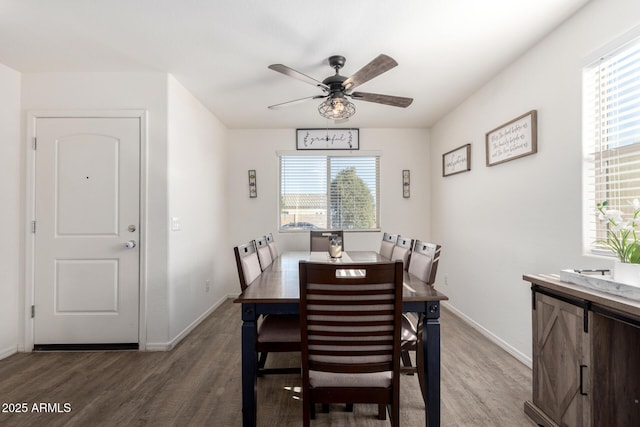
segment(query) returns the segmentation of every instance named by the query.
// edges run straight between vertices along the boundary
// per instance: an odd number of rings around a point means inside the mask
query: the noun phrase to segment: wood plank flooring
[[[208,426],[241,427],[240,324],[240,307],[227,300],[171,352],[20,353],[0,361],[0,426]],[[519,362],[448,311],[442,310],[442,426],[534,426],[523,412],[523,403],[531,395],[531,370]],[[301,426],[300,379],[296,374],[258,378],[259,427]],[[319,427],[366,426],[389,426],[389,422],[376,420],[377,407],[370,405],[356,405],[353,413],[346,413],[341,406],[332,406],[330,414],[319,413],[312,425]],[[401,381],[401,426],[424,426],[424,407],[421,402],[417,376],[402,376]],[[273,354],[267,364],[299,366],[296,354],[279,355]],[[16,412],[25,403],[26,413]]]

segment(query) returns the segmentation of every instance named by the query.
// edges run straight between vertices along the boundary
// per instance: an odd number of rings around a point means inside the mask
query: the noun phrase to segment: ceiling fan
[[[377,94],[373,93],[354,91],[355,88],[398,65],[394,58],[381,54],[350,77],[346,77],[339,74],[339,70],[344,66],[346,60],[343,56],[335,55],[328,58],[329,64],[335,70],[335,74],[319,81],[302,73],[282,64],[272,64],[268,68],[313,85],[321,89],[324,94],[311,96],[269,106],[268,109],[275,109],[290,104],[310,99],[325,99],[318,107],[319,113],[326,118],[336,120],[349,119],[355,112],[355,105],[348,98],[393,106],[407,108],[414,99],[403,97]]]

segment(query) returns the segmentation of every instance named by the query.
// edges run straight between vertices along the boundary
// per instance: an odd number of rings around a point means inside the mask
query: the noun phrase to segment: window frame
[[[623,138],[613,138],[605,131],[613,127],[610,122],[617,123],[624,116],[621,112],[609,117],[606,107],[611,105],[609,93],[611,89],[616,90],[616,101],[624,98],[624,89],[628,86],[617,87],[618,79],[611,79],[607,73],[603,74],[603,65],[613,59],[622,60],[630,47],[634,49],[632,55],[640,54],[640,26],[625,35],[592,54],[585,61],[582,68],[582,138],[583,168],[583,254],[616,258],[614,253],[604,246],[597,244],[596,240],[606,238],[608,227],[607,223],[599,219],[596,203],[608,200],[612,209],[621,209],[628,217],[633,211],[629,196],[624,194],[637,188],[640,184],[624,188],[621,177],[628,173],[625,168],[630,164],[637,163],[631,170],[634,181],[640,183],[640,162],[630,158],[640,155],[640,139],[635,133],[630,143]],[[640,69],[640,59],[636,59],[639,64],[632,69],[638,73]],[[640,198],[640,190],[630,198]],[[633,117],[640,117],[640,111],[633,113]],[[609,172],[614,168],[619,170],[615,172]],[[604,187],[605,195],[600,197]]]
[[[345,231],[357,233],[366,232],[381,232],[380,219],[381,205],[380,201],[381,197],[380,191],[381,185],[382,153],[378,151],[359,151],[356,153],[337,152],[328,150],[314,150],[313,152],[287,151],[282,151],[276,152],[277,161],[278,179],[278,200],[277,205],[278,231],[281,233],[308,233],[309,229],[300,228],[288,229],[283,229],[282,216],[283,186],[282,179],[282,157],[324,157],[327,164],[325,192],[326,198],[327,226],[329,221],[331,199],[329,194],[331,182],[331,169],[329,166],[331,158],[367,158],[371,157],[376,159],[375,184],[375,227],[366,229],[362,228],[355,229],[341,228]]]

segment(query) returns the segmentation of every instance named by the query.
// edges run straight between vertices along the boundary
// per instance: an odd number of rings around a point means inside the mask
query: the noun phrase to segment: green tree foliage
[[[357,175],[355,167],[350,167],[339,172],[331,182],[330,187],[330,202],[331,228],[357,229],[366,228],[371,228],[375,226],[375,205],[373,196],[370,190],[364,181]]]

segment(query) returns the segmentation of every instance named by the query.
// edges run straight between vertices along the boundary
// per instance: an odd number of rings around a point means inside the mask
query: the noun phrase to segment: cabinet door
[[[561,426],[588,426],[591,422],[589,387],[590,354],[589,347],[589,335],[583,331],[584,308],[536,292],[536,307],[533,313],[533,403]]]

